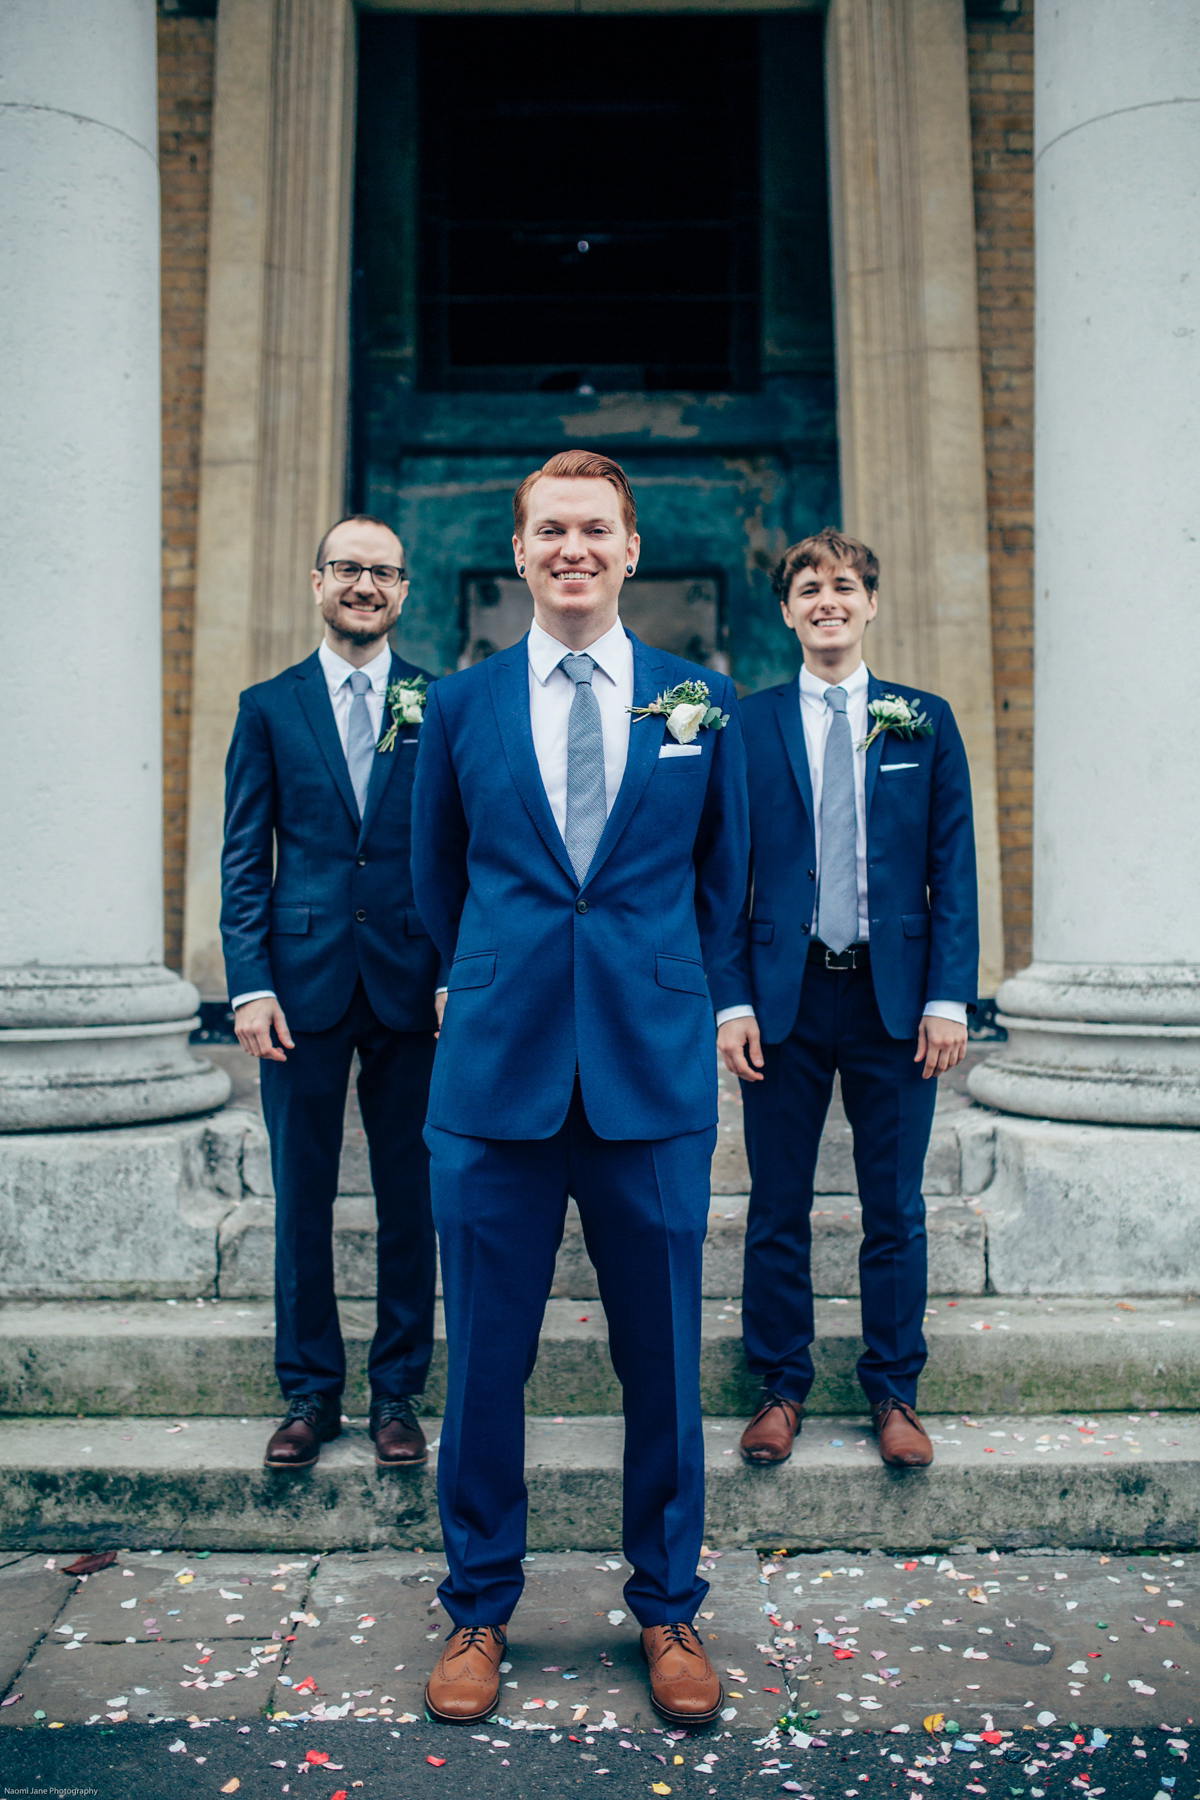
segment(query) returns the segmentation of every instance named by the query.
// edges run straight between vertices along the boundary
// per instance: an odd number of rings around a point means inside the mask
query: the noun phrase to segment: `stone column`
[[[1200,223],[1200,17],[1193,0],[1058,0],[1037,10],[1035,47],[1037,280],[1034,964],[999,990],[1008,1043],[970,1076],[973,1096],[1018,1117],[998,1121],[994,1217],[988,1229],[992,1279],[999,1290],[1193,1291],[1200,1274],[1196,1205],[1200,1182],[1200,811],[1200,530],[1200,283],[1194,266]]]
[[[0,237],[0,483],[4,496],[0,543],[6,597],[0,612],[0,834],[4,871],[0,926],[0,1132],[121,1124],[194,1114],[224,1102],[228,1079],[187,1049],[197,990],[162,967],[159,309],[155,11],[152,0],[9,0],[0,10],[0,167],[4,170],[5,228]]]

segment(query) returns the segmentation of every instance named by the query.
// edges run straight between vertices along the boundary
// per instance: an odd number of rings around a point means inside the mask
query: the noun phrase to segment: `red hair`
[[[532,472],[520,483],[513,497],[514,531],[519,538],[525,529],[529,493],[540,478],[602,479],[611,483],[617,491],[622,519],[629,537],[636,533],[636,506],[632,489],[625,472],[619,464],[607,456],[581,449],[573,449],[554,455],[540,468]]]

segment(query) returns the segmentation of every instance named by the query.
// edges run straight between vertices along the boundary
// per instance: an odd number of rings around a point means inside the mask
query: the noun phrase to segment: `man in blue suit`
[[[853,1135],[864,1231],[860,1269],[864,1354],[857,1365],[885,1463],[919,1467],[932,1461],[933,1447],[915,1411],[917,1382],[925,1361],[926,1237],[921,1182],[936,1098],[936,1077],[962,1060],[979,964],[976,873],[969,772],[961,738],[947,702],[877,678],[862,662],[863,637],[877,610],[878,560],[864,544],[829,528],[789,548],[772,577],[785,621],[804,652],[800,677],[743,702],[752,829],[752,885],[731,952],[710,974],[722,1054],[743,1084],[745,1132],[752,1182],[745,1250],[742,1323],[748,1364],[763,1390],[740,1446],[748,1463],[777,1463],[789,1457],[814,1375],[810,1213],[820,1138],[837,1072]]]
[[[358,1096],[368,1144],[377,1212],[377,1327],[369,1355],[370,1429],[381,1465],[413,1468],[428,1458],[413,1402],[423,1391],[432,1348],[435,1247],[422,1131],[435,1044],[438,955],[413,903],[410,869],[410,806],[426,676],[387,647],[408,588],[400,542],[383,522],[360,515],[339,522],[323,538],[311,582],[326,628],[317,653],[242,694],[228,762],[221,930],[237,1039],[261,1064],[261,1091],[276,1194],[276,1368],[288,1409],[265,1454],[268,1467],[296,1470],[316,1462],[322,1442],[340,1434],[345,1362],[334,1288],[332,1229],[348,1078],[355,1051],[359,1058]]]
[[[521,485],[514,500],[514,558],[534,597],[534,626],[519,644],[441,682],[430,697],[414,791],[413,875],[417,904],[451,970],[426,1131],[443,1276],[450,1374],[437,1477],[449,1576],[439,1591],[454,1628],[425,1692],[432,1716],[456,1724],[484,1719],[497,1702],[506,1625],[521,1593],[526,1524],[523,1387],[533,1367],[569,1193],[576,1198],[602,1298],[625,1411],[624,1548],[633,1570],[624,1595],[641,1628],[655,1707],[674,1724],[710,1723],[722,1705],[721,1684],[691,1623],[708,1587],[695,1572],[703,1533],[703,1448],[698,1375],[701,1271],[716,1123],[716,1053],[705,967],[734,928],[745,887],[748,847],[743,748],[731,681],[640,643],[619,625],[618,596],[640,550],[630,484],[611,459],[576,450],[555,457]],[[647,712],[680,683],[711,687],[711,708],[696,694]]]

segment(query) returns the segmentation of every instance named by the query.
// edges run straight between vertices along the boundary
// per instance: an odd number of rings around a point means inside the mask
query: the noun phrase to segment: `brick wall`
[[[979,306],[988,498],[1000,838],[1006,968],[1011,972],[1027,965],[1032,958],[1033,388],[1033,0],[1018,0],[1019,10],[1001,12],[992,0],[968,0],[968,53],[978,255]]]
[[[162,424],[163,480],[162,556],[165,962],[176,971],[181,967],[187,820],[188,745],[190,728],[196,536],[202,394],[215,22],[203,5],[185,10],[160,0],[158,24],[159,134],[162,205]]]

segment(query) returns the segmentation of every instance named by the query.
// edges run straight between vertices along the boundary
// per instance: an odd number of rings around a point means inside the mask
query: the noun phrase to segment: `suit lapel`
[[[629,821],[648,783],[664,741],[665,721],[655,714],[644,718],[631,720],[627,760],[622,782],[587,875],[587,882],[591,882],[602,867]],[[665,684],[668,666],[632,633],[626,632],[632,644],[634,661],[633,706],[643,706],[652,702]]]
[[[314,653],[296,669],[298,701],[313,732],[330,774],[356,828],[360,821],[357,803],[333,713],[327,685],[318,655]]]
[[[811,774],[803,723],[798,680],[776,691],[777,715],[786,753],[810,823],[815,827]]]
[[[377,752],[372,765],[360,834],[360,842],[366,837],[381,804],[398,757],[399,733],[391,751],[381,754]],[[393,651],[388,676],[388,685],[403,679],[407,666]],[[385,701],[380,738],[392,723]]]
[[[530,716],[527,636],[514,646],[487,659],[489,685],[501,741],[512,779],[531,819],[549,851],[574,885],[575,876],[545,792],[534,748]]]
[[[873,795],[885,745],[887,734],[881,731],[866,753],[865,788],[865,816],[869,820]],[[882,697],[885,691],[885,685],[869,672],[868,687],[868,705]],[[868,736],[875,722],[868,712]]]

